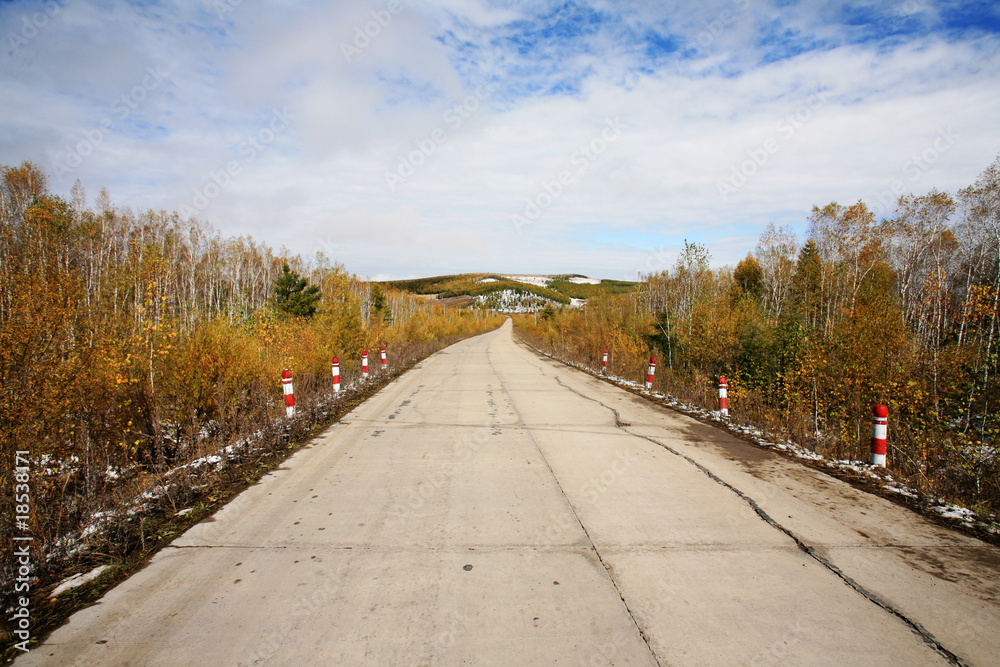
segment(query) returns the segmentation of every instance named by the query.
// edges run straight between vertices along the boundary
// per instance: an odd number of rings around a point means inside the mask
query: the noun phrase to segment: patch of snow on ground
[[[955,505],[948,504],[946,505],[938,505],[933,508],[937,513],[944,517],[958,520],[966,523],[975,521],[977,515],[967,508]]]
[[[510,289],[504,289],[475,297],[477,303],[485,307],[504,313],[523,313],[541,310],[547,302],[545,298],[537,295]]]
[[[108,565],[102,565],[87,573],[80,573],[65,580],[54,589],[50,597],[55,598],[64,592],[87,583],[95,579],[109,567]]]
[[[903,495],[914,499],[918,498],[917,494],[910,489],[905,487],[898,486],[894,484],[888,484],[882,487],[891,492]]]
[[[530,275],[524,275],[506,274],[502,277],[512,280],[540,287],[547,287],[550,278],[548,276]]]
[[[577,284],[600,284],[602,280],[593,278],[583,277],[574,277],[569,279],[569,282]]]

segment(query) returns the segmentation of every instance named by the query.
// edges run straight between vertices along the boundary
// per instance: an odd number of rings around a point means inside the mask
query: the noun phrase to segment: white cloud
[[[1000,57],[993,33],[918,30],[887,40],[859,38],[809,2],[779,11],[762,3],[590,3],[598,11],[578,13],[594,23],[577,38],[574,25],[540,25],[545,8],[465,0],[407,1],[385,22],[388,2],[239,4],[219,20],[209,3],[187,6],[66,1],[44,30],[0,62],[0,164],[32,159],[52,172],[67,149],[88,148],[79,166],[52,184],[66,193],[78,176],[92,193],[107,185],[116,202],[142,209],[195,209],[229,236],[243,234],[311,256],[318,248],[360,274],[404,276],[471,270],[584,273],[622,279],[661,265],[683,238],[705,242],[718,264],[739,261],[768,222],[803,223],[812,204],[876,200],[898,180],[911,192],[967,186],[1000,149],[994,111],[1000,101]],[[581,171],[581,151],[616,117],[624,129]],[[0,35],[15,30],[39,4],[17,2],[0,5]],[[170,72],[122,117],[117,103],[141,86],[150,66]],[[763,149],[768,157],[724,202],[718,187]],[[531,201],[545,203],[538,218],[518,229],[512,221]],[[414,169],[391,189],[385,180],[403,161]],[[546,186],[568,169],[573,176],[547,201]],[[568,94],[532,93],[561,81],[570,82]],[[113,123],[100,142],[85,143],[106,118]],[[933,21],[931,0],[921,0],[921,25]],[[941,130],[955,138],[944,151],[933,149]],[[906,161],[937,153],[921,170]],[[367,27],[369,43],[360,49],[353,42]],[[499,84],[493,92],[475,94],[479,83]],[[672,57],[670,48],[688,49],[687,57]],[[874,32],[900,25],[895,17]],[[344,43],[359,49],[345,58]],[[274,124],[276,110],[288,121]]]

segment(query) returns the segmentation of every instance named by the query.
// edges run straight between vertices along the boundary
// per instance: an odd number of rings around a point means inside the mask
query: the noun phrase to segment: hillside
[[[576,274],[568,275],[523,275],[476,273],[467,273],[396,281],[387,281],[381,284],[391,288],[420,295],[434,295],[437,299],[472,306],[479,306],[502,312],[529,312],[541,309],[550,304],[579,306],[586,300],[602,293],[618,294],[630,291],[639,285],[633,282],[595,279]]]

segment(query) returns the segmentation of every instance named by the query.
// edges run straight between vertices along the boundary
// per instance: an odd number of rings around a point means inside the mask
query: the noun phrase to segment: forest
[[[768,226],[754,249],[733,268],[712,269],[709,248],[687,241],[674,267],[645,277],[639,290],[594,296],[583,309],[560,308],[517,319],[517,332],[537,347],[567,360],[599,369],[604,348],[610,351],[609,372],[626,378],[643,379],[651,355],[658,359],[654,388],[707,409],[717,408],[717,378],[726,376],[733,419],[787,438],[833,460],[868,460],[873,403],[889,407],[889,470],[925,496],[949,499],[986,514],[1000,511],[1000,461],[996,448],[1000,427],[1000,367],[1000,157],[957,194],[938,191],[900,197],[893,212],[880,221],[862,201],[849,206],[833,203],[812,209],[805,238],[799,241],[789,228]]]
[[[321,255],[308,259],[274,250],[247,237],[225,238],[202,221],[181,219],[177,214],[116,208],[102,190],[91,208],[78,182],[69,201],[48,192],[46,174],[32,163],[0,167],[0,439],[3,516],[14,516],[14,467],[29,462],[30,517],[24,527],[31,537],[37,576],[68,558],[83,558],[89,553],[127,551],[127,543],[147,540],[144,515],[167,503],[174,512],[198,499],[192,488],[210,488],[221,458],[243,456],[242,465],[256,465],[264,454],[330,419],[336,402],[332,394],[331,359],[337,355],[344,388],[357,381],[362,350],[369,350],[373,372],[379,371],[378,350],[385,345],[393,373],[455,340],[499,326],[503,318],[477,310],[444,309],[407,294],[357,278]],[[286,421],[280,373],[291,370],[298,413],[292,425]],[[0,538],[10,545],[14,521],[0,521]],[[5,549],[3,579],[9,582],[13,566]]]

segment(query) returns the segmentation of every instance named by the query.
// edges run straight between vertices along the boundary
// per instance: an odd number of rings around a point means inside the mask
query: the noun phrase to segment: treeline
[[[548,287],[572,298],[586,300],[606,292],[618,294],[626,293],[636,288],[637,283],[628,281],[609,280],[605,279],[596,284],[571,282],[570,278],[582,276],[569,276],[565,277],[558,277],[549,282]]]
[[[32,164],[0,168],[0,436],[4,464],[0,475],[4,515],[11,516],[15,450],[27,450],[33,463],[31,531],[48,550],[97,512],[109,510],[103,499],[127,479],[137,489],[160,474],[269,427],[284,414],[279,373],[286,367],[293,370],[297,403],[305,407],[329,399],[331,357],[339,355],[345,384],[357,375],[361,351],[387,346],[392,363],[424,354],[448,340],[498,326],[501,320],[478,311],[445,310],[421,304],[414,296],[360,280],[318,254],[314,261],[272,250],[248,237],[224,238],[203,222],[181,220],[177,214],[115,208],[104,191],[91,209],[78,183],[69,202],[48,192],[45,173]],[[8,534],[11,522],[4,521],[1,538]]]
[[[419,294],[435,294],[442,298],[462,296],[486,297],[503,292],[514,292],[529,299],[533,295],[541,301],[548,300],[558,303],[569,304],[571,299],[564,294],[551,289],[493,274],[461,274],[411,280],[393,281],[386,283],[390,287]]]
[[[526,337],[553,352],[597,367],[604,348],[611,348],[611,372],[641,379],[651,354],[659,358],[655,388],[708,408],[716,408],[716,378],[724,374],[729,380],[729,399],[734,418],[786,436],[836,459],[867,460],[872,403],[883,402],[890,408],[889,467],[922,492],[961,501],[981,511],[1000,511],[1000,458],[997,451],[1000,396],[1000,158],[970,186],[953,195],[940,191],[901,197],[892,215],[879,221],[864,203],[813,208],[803,243],[787,229],[768,227],[755,249],[734,268],[712,270],[707,248],[687,242],[674,268],[646,277],[641,290],[629,294],[598,296],[580,310],[561,309],[547,317],[521,318],[519,328]]]

